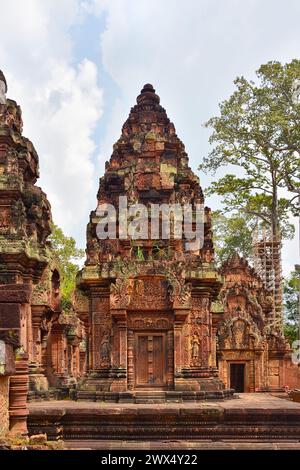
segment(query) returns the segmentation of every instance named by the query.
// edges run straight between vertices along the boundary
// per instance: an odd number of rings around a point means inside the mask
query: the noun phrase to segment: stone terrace
[[[269,448],[286,446],[294,448],[300,447],[300,403],[291,402],[284,394],[282,397],[269,394],[258,393],[256,394],[242,394],[231,400],[196,403],[134,404],[121,404],[98,402],[81,402],[63,401],[35,402],[30,404],[30,413],[28,423],[30,433],[46,432],[50,439],[64,438],[69,448],[131,448],[139,442],[138,448],[170,448],[169,445],[176,442],[176,448],[209,448],[212,440],[212,448],[216,448],[216,442],[227,441],[226,445],[221,443],[219,448],[234,448],[242,441],[241,447],[245,448],[246,443],[251,442],[261,448]]]

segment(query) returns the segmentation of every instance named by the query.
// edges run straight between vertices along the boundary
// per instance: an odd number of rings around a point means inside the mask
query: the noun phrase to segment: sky
[[[294,0],[163,0],[0,0],[0,64],[8,83],[8,97],[16,100],[23,107],[24,135],[33,141],[40,158],[40,178],[38,183],[47,194],[51,203],[54,222],[61,227],[66,235],[73,236],[81,247],[85,246],[86,227],[90,211],[96,209],[96,195],[100,178],[103,174],[105,161],[109,160],[114,142],[119,138],[122,126],[144,83],[152,83],[189,154],[190,165],[200,178],[203,189],[208,187],[212,179],[196,170],[202,159],[210,151],[209,130],[203,128],[203,123],[218,113],[218,103],[229,97],[234,88],[233,79],[242,75],[249,79],[255,78],[255,72],[261,64],[271,60],[286,62],[299,57],[300,37],[300,1]],[[286,275],[299,260],[298,232],[295,239],[284,243],[283,254],[283,270]],[[205,201],[213,209],[220,209],[220,202],[215,196]]]

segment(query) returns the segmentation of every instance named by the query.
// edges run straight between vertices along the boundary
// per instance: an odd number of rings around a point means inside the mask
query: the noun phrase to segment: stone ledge
[[[47,433],[50,439],[62,438],[66,440],[76,439],[85,440],[93,439],[98,440],[150,440],[165,439],[202,440],[206,441],[219,439],[246,440],[261,439],[283,441],[300,439],[300,406],[287,400],[277,399],[271,397],[258,399],[254,395],[253,399],[230,400],[216,403],[210,402],[178,404],[148,405],[96,403],[82,402],[66,402],[48,403],[47,407],[37,403],[31,406],[28,424],[30,434]]]

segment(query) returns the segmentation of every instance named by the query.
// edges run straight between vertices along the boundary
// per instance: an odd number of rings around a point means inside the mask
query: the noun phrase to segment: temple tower
[[[34,285],[38,283],[49,260],[47,238],[50,233],[50,226],[51,214],[50,205],[43,191],[35,184],[38,178],[38,156],[32,142],[22,135],[22,121],[21,110],[16,102],[6,97],[7,85],[4,75],[0,70],[0,339],[8,347],[18,348],[15,365],[15,374],[10,379],[9,401],[10,411],[10,425],[12,430],[17,433],[26,433],[26,422],[27,414],[26,403],[28,387],[28,366],[35,361],[35,340],[33,332],[33,323],[31,307],[32,293]]]
[[[87,231],[86,263],[78,278],[78,286],[87,297],[89,302],[88,320],[90,336],[88,347],[88,376],[78,393],[78,398],[111,399],[119,400],[124,396],[137,402],[154,395],[164,397],[171,394],[179,399],[199,399],[207,397],[223,397],[230,394],[218,377],[215,353],[215,330],[212,325],[211,304],[219,292],[221,281],[214,264],[214,253],[212,237],[210,209],[206,207],[203,211],[203,230],[201,243],[190,246],[186,232],[182,237],[175,236],[175,218],[170,217],[170,224],[173,228],[171,238],[164,237],[161,230],[164,211],[150,212],[154,205],[174,205],[178,208],[189,204],[192,208],[192,228],[196,228],[195,209],[205,203],[198,178],[189,167],[187,153],[151,84],[147,84],[143,88],[123,127],[121,136],[114,146],[110,161],[106,163],[105,174],[100,180],[97,209],[91,213]],[[146,233],[141,230],[139,239],[124,229],[124,221],[130,224],[131,218],[123,212],[124,200],[125,196],[129,208],[136,203],[136,212],[143,213],[147,228]],[[98,211],[104,206],[116,208],[116,215],[110,214],[110,222],[116,221],[116,235],[106,239],[99,239],[99,224],[103,220]],[[158,224],[161,231],[152,233],[153,224]]]

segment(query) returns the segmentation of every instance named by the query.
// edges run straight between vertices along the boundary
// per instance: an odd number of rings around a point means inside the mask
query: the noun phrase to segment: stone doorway
[[[166,333],[158,333],[140,332],[135,334],[134,343],[134,380],[135,388],[142,389],[167,389],[167,374]]]
[[[230,388],[234,389],[237,392],[241,393],[245,392],[245,363],[231,363],[230,366]]]

